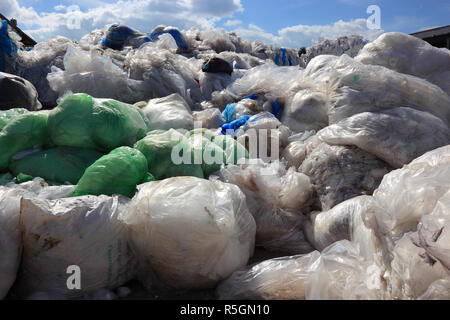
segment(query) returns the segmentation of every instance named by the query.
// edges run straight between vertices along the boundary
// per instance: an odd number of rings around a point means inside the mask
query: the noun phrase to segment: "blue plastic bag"
[[[0,37],[0,71],[5,71],[5,66],[4,55],[9,56],[7,57],[12,57],[13,53],[17,53],[18,49],[18,48],[15,42],[9,37],[8,30],[8,24],[6,20],[2,20],[1,22]]]
[[[106,47],[116,50],[122,50],[126,42],[130,37],[137,36],[141,35],[134,30],[128,27],[123,25],[114,24],[110,26],[106,34],[102,39],[102,44]]]
[[[278,101],[274,101],[272,105],[272,112],[275,116],[275,117],[279,118],[281,109],[281,105]]]
[[[235,109],[236,105],[236,103],[231,103],[233,104],[228,104],[225,109],[222,113],[222,117],[226,123],[229,123],[236,119]]]
[[[252,95],[245,96],[241,99],[247,99],[258,100],[259,96],[258,94],[250,94]]]
[[[179,48],[183,50],[187,50],[188,48],[186,44],[185,40],[181,32],[176,29],[169,29],[167,30],[154,32],[150,35],[150,39],[153,41],[157,41],[158,40],[160,35],[167,33],[169,33],[174,39],[178,47]]]
[[[250,118],[250,116],[246,115],[248,116],[242,116],[241,118],[230,123],[224,124],[222,127],[221,133],[224,135],[228,134],[227,131],[228,130],[233,130],[233,132],[238,129],[242,126],[246,124]]]

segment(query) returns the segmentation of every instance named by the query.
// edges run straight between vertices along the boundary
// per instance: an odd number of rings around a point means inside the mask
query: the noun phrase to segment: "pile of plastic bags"
[[[20,104],[1,103],[0,129],[0,299],[114,299],[126,296],[137,281],[152,297],[204,291],[219,299],[450,299],[450,99],[449,94],[450,50],[434,48],[420,39],[399,33],[387,33],[370,43],[355,35],[321,42],[300,53],[295,49],[270,46],[258,41],[252,43],[224,30],[181,30],[168,26],[158,26],[147,34],[117,23],[91,32],[76,43],[59,36],[28,51],[18,49],[13,74],[0,79],[0,88],[8,88]],[[71,270],[81,270],[81,286],[68,286]]]

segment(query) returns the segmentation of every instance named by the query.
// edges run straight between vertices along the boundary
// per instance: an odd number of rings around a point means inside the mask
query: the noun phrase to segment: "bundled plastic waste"
[[[133,278],[136,262],[129,240],[129,235],[121,218],[127,201],[116,197],[98,196],[85,196],[81,197],[55,200],[22,199],[21,206],[21,223],[23,230],[23,242],[24,250],[22,260],[22,269],[21,276],[18,280],[18,292],[25,296],[37,292],[47,292],[56,297],[66,297],[81,296],[86,293],[103,288],[115,288]],[[71,266],[78,266],[82,273],[82,283],[81,288],[72,290],[67,286],[68,278],[67,269]]]
[[[153,130],[169,130],[170,128],[192,130],[194,126],[194,121],[190,107],[186,102],[179,94],[176,93],[164,98],[151,99],[145,108],[141,109],[146,116],[149,122],[150,128]]]
[[[78,182],[75,190],[72,196],[95,195],[109,195],[120,194],[131,198],[135,194],[136,186],[141,183],[146,179],[147,169],[147,160],[143,154],[138,150],[127,147],[119,147],[108,154],[100,158],[87,168]]]
[[[305,66],[315,57],[321,55],[331,55],[340,56],[345,54],[351,57],[357,56],[360,51],[368,42],[367,40],[364,40],[362,36],[356,35],[351,35],[349,36],[345,36],[339,37],[335,40],[325,39],[319,39],[318,43],[306,49],[306,53],[301,55],[301,58]]]
[[[366,64],[383,66],[401,73],[413,75],[427,80],[442,88],[443,91],[450,95],[450,50],[437,48],[418,38],[410,35],[396,32],[390,32],[382,35],[374,41],[367,44],[355,58],[355,60]]]
[[[18,47],[15,41],[11,37],[9,30],[8,22],[5,20],[0,20],[1,23],[0,28],[0,72],[5,72],[14,73],[15,69],[15,57],[18,51]]]
[[[144,284],[148,287],[160,286],[171,289],[199,289],[212,288],[221,280],[225,279],[234,271],[245,266],[254,249],[255,223],[245,204],[245,196],[237,186],[217,181],[210,181],[192,177],[176,177],[157,182],[152,182],[142,185],[132,204],[126,220],[131,229],[133,242],[140,258]]]
[[[291,169],[287,170],[281,163],[277,162],[267,165],[260,160],[255,164],[240,166],[228,166],[220,170],[218,174],[220,180],[238,185],[247,197],[247,206],[255,219],[257,228],[256,235],[256,245],[269,249],[293,254],[310,252],[312,249],[303,232],[304,217],[303,213],[309,212],[309,206],[312,198],[313,188],[308,177]]]
[[[20,77],[11,74],[0,72],[0,110],[7,110],[13,108],[23,108],[28,109],[33,111],[40,110],[42,106],[38,99],[38,94],[36,90],[32,84],[28,81]]]
[[[4,104],[0,119],[0,298],[52,299],[57,298],[117,299],[125,297],[136,279],[155,297],[197,291],[210,297],[214,289],[220,299],[450,299],[450,215],[450,99],[448,93],[448,50],[433,48],[421,40],[397,33],[385,34],[359,51],[365,42],[360,36],[341,37],[300,51],[243,40],[234,33],[218,29],[203,31],[195,28],[185,31],[162,25],[145,34],[120,23],[90,32],[78,43],[59,37],[7,57],[21,78],[0,78],[16,86],[6,91],[26,102],[19,105]],[[69,290],[70,265],[82,268],[81,289]],[[50,111],[31,111],[39,108],[37,98],[45,108],[57,106]]]
[[[143,112],[137,107],[114,100],[110,99],[96,99],[86,94],[69,95],[64,97],[57,107],[50,111],[48,118],[48,131],[53,143],[59,146],[67,146],[85,148],[92,148],[104,151],[108,151],[121,146],[131,146],[140,139],[144,137],[150,128],[149,122]]]

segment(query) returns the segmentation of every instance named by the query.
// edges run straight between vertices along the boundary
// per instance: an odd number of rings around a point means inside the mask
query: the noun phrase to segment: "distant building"
[[[450,49],[450,25],[440,27],[413,33],[411,35],[419,38],[422,39],[427,42],[436,47]]]
[[[0,13],[0,20],[6,20],[11,28],[15,31],[14,32],[18,34],[21,38],[20,42],[26,47],[33,47],[37,42],[31,38],[31,37],[26,34],[18,27],[17,26],[17,21],[14,19],[8,20],[4,15]]]

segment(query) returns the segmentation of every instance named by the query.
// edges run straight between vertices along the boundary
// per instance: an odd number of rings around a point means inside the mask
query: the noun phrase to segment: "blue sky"
[[[359,33],[370,39],[376,37],[382,32],[396,31],[410,33],[428,28],[450,24],[450,2],[441,0],[420,1],[416,0],[385,1],[345,0],[323,1],[298,0],[181,0],[52,0],[1,0],[0,11],[7,16],[18,19],[19,25],[40,42],[57,35],[61,35],[76,39],[92,30],[117,21],[127,24],[143,32],[149,32],[158,24],[170,25],[185,29],[195,26],[201,29],[223,28],[229,31],[235,31],[244,38],[295,47],[309,45],[320,37],[333,38],[345,34]],[[365,21],[370,15],[365,11],[369,5],[378,5],[381,10],[381,29],[376,32],[367,29]],[[67,8],[74,4],[79,6],[80,10],[77,14],[81,22],[81,27],[75,30],[66,28],[69,15]]]

